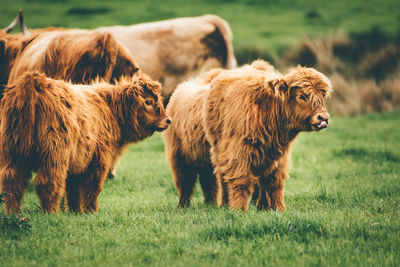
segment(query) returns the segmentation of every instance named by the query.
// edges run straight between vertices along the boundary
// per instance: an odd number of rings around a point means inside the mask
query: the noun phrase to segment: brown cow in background
[[[128,26],[115,26],[99,28],[96,30],[110,32],[122,43],[127,47],[143,71],[149,75],[152,79],[159,80],[163,85],[163,97],[168,100],[178,84],[184,80],[197,75],[212,68],[225,68],[230,69],[236,67],[236,61],[233,50],[231,29],[226,21],[215,15],[205,15],[198,17],[188,17],[134,25]]]
[[[178,83],[186,79],[197,75],[212,68],[225,68],[230,69],[236,67],[236,60],[233,51],[231,30],[227,22],[215,15],[204,15],[206,16],[181,18],[128,26],[115,26],[98,28],[97,31],[108,32],[114,35],[116,39],[126,46],[142,70],[155,80],[159,80],[163,85],[163,96],[167,102]],[[68,29],[47,28],[31,30],[31,34],[35,34],[58,30],[69,31]]]
[[[130,76],[136,72],[139,68],[129,51],[109,33],[103,32],[74,30],[68,31],[48,30],[50,31],[33,32],[31,37],[23,37],[19,35],[21,42],[14,44],[10,44],[5,36],[0,42],[8,49],[5,54],[5,58],[9,59],[8,68],[10,69],[8,82],[11,83],[21,75],[28,71],[37,71],[45,73],[48,77],[79,83],[87,84],[94,80],[98,76],[108,82],[118,79],[122,76]],[[13,56],[13,51],[18,51],[17,56]],[[17,38],[10,35],[8,38]],[[30,41],[26,44],[25,38]]]

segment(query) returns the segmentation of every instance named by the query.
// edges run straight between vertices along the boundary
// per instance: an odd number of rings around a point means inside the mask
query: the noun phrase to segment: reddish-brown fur
[[[41,31],[33,31],[31,36],[27,37],[22,35],[8,35],[4,33],[0,33],[0,59],[2,59],[0,66],[1,73],[0,76],[0,82],[3,87],[7,83],[11,83],[27,71],[37,71],[45,73],[49,77],[79,83],[90,84],[96,77],[100,77],[109,82],[118,79],[122,76],[128,76],[134,74],[139,68],[129,51],[109,33],[103,32],[74,30],[68,31],[50,29]]]
[[[23,35],[10,35],[5,32],[0,30],[0,91],[2,91],[4,87],[7,83],[11,69],[13,66],[16,59],[21,55],[23,51],[26,47],[30,43],[36,38],[36,34],[30,35],[32,36],[27,37]]]
[[[228,69],[236,67],[236,60],[233,51],[231,30],[227,22],[215,15],[203,15],[205,16],[181,18],[140,24],[127,26],[115,26],[98,28],[94,31],[109,32],[122,44],[128,49],[142,70],[155,80],[159,80],[163,85],[163,95],[166,102],[172,93],[176,89],[177,84],[189,78],[216,67],[228,68]],[[69,31],[68,29],[56,28],[47,28],[31,30],[31,34],[41,34],[51,31]]]
[[[214,15],[205,15],[197,17],[187,17],[127,26],[113,26],[100,28],[95,30],[110,32],[122,43],[127,47],[143,70],[152,78],[160,81],[163,85],[163,97],[168,100],[178,84],[183,81],[213,68],[226,68],[230,69],[236,67],[236,60],[233,51],[231,30],[227,22],[219,17]]]
[[[221,204],[246,211],[248,200],[256,185],[260,188],[258,203],[258,209],[285,209],[283,196],[284,182],[287,176],[290,153],[290,145],[299,132],[317,130],[325,128],[329,119],[324,99],[331,89],[331,84],[325,76],[313,69],[298,67],[283,76],[266,62],[259,60],[234,70],[213,70],[196,79],[181,84],[174,93],[167,108],[168,113],[173,121],[170,128],[163,134],[168,158],[170,162],[179,196],[179,206],[189,205],[197,174],[200,174],[200,179],[206,202],[216,204],[219,185],[222,193]]]
[[[96,82],[90,85],[76,85],[48,78],[43,74],[28,72],[16,80],[13,84],[6,87],[0,106],[0,170],[1,190],[9,193],[5,198],[5,209],[7,213],[20,211],[21,201],[28,181],[32,172],[36,172],[34,184],[43,209],[48,212],[58,212],[60,198],[65,193],[66,207],[75,212],[90,212],[97,211],[97,197],[102,189],[107,172],[123,149],[130,143],[139,141],[151,135],[155,131],[160,131],[166,128],[170,122],[162,104],[160,84],[151,80],[147,75],[140,74],[112,85],[102,82]]]

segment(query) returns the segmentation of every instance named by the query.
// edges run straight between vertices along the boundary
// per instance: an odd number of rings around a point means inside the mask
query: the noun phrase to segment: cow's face
[[[291,93],[290,99],[289,101],[293,116],[295,119],[296,128],[301,131],[316,131],[321,130],[327,127],[329,123],[329,114],[326,109],[325,102],[325,93],[322,91],[318,91],[313,88],[294,87]]]
[[[171,122],[170,118],[167,115],[163,103],[161,95],[161,87],[160,83],[153,81],[147,75],[140,73],[133,77],[128,87],[122,90],[123,101],[125,104],[124,120],[128,127],[134,130],[134,132],[141,133],[142,137],[151,135],[155,131],[162,131],[166,129]]]
[[[286,89],[285,96],[285,100],[288,112],[288,119],[290,127],[299,131],[318,131],[327,127],[329,123],[329,113],[327,112],[325,100],[331,89],[331,83],[325,76],[314,69],[298,67],[283,78]]]
[[[144,88],[143,98],[144,100],[138,114],[139,123],[148,131],[154,132],[155,131],[162,131],[168,128],[171,123],[171,119],[167,115],[163,104],[162,97],[158,94],[154,94],[154,91],[149,90],[145,85]]]

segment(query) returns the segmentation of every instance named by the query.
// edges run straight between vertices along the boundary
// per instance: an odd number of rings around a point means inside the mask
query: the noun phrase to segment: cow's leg
[[[36,193],[40,200],[41,205],[44,210],[49,213],[54,212],[58,212],[60,200],[64,194],[67,175],[67,165],[62,162],[53,162],[45,161],[39,169],[34,180],[35,187],[36,189]]]
[[[97,199],[99,195],[103,188],[104,181],[106,180],[108,172],[110,168],[110,164],[107,161],[107,157],[104,156],[94,157],[94,158],[88,169],[87,173],[83,175],[85,179],[80,185],[80,195],[82,203],[82,207],[84,211],[89,213],[92,212],[97,212],[98,208],[98,204]]]
[[[221,192],[221,207],[230,205],[229,204],[229,187],[227,182],[221,177],[219,180],[220,180]]]
[[[267,190],[270,200],[270,205],[271,209],[276,210],[284,211],[285,209],[284,196],[284,180],[286,176],[286,175],[285,171],[281,169],[277,169],[269,175],[267,176],[266,181]]]
[[[66,182],[65,205],[67,209],[68,210],[75,213],[80,213],[81,211],[81,200],[79,187],[81,182],[84,178],[82,175],[69,175]]]
[[[248,201],[254,187],[253,185],[248,178],[244,177],[241,177],[237,178],[232,178],[228,180],[224,180],[227,182],[229,193],[229,204],[231,208],[236,209],[240,209],[245,212],[247,211],[248,205]]]
[[[117,174],[116,167],[115,167],[117,162],[119,158],[126,149],[129,146],[124,146],[120,148],[115,152],[113,157],[112,158],[111,166],[108,172],[107,178],[110,179],[114,179]]]
[[[31,176],[31,172],[24,167],[18,166],[12,163],[5,163],[2,167],[0,171],[1,191],[7,193],[4,199],[5,203],[4,207],[7,214],[12,213],[19,213],[22,199],[26,189],[27,183]]]
[[[259,185],[257,189],[259,190],[258,196],[257,207],[258,210],[269,210],[271,206],[270,200],[267,194],[267,181],[265,177],[260,177],[259,181]],[[253,195],[254,197],[254,192]]]
[[[175,186],[177,189],[179,197],[179,202],[178,207],[185,207],[190,205],[190,200],[194,190],[195,182],[196,184],[197,173],[193,167],[188,164],[185,158],[181,155],[179,151],[176,154],[171,156],[170,159],[171,167],[173,175],[175,182]]]
[[[217,184],[218,185],[220,189],[221,199],[220,205],[221,207],[228,206],[229,204],[229,188],[228,184],[224,179],[224,174],[223,174],[218,166],[216,164],[214,173],[216,178]]]
[[[252,196],[250,203],[250,204],[255,205],[257,204],[260,194],[259,190],[261,189],[259,187],[257,183],[256,185],[255,183],[254,188]]]
[[[205,168],[201,170],[200,171],[199,179],[203,192],[205,199],[205,203],[208,204],[216,205],[217,204],[218,192],[218,187],[217,180],[213,172],[213,170],[211,166],[209,168]]]

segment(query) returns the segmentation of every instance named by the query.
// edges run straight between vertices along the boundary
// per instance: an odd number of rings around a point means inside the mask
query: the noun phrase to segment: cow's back
[[[229,68],[235,67],[236,63],[231,42],[232,36],[231,31],[227,23],[219,17],[211,15],[206,15],[199,17],[195,17],[181,18],[157,22],[147,23],[129,26],[122,26],[104,27],[97,30],[110,32],[129,49],[134,58],[142,69],[154,79],[161,81],[163,84],[163,95],[168,98],[175,89],[176,85],[187,78],[195,76],[200,73],[216,67]]]
[[[188,162],[200,166],[210,163],[209,154],[209,145],[206,140],[203,125],[203,104],[209,89],[209,84],[204,84],[198,83],[198,79],[194,80],[195,81],[190,80],[179,85],[177,89],[173,94],[167,107],[167,112],[172,121],[170,127],[163,134],[166,146],[167,154],[170,153],[175,154],[177,149],[179,149],[181,154],[185,157]]]
[[[57,30],[51,29],[48,31],[41,31],[35,41],[29,44],[20,56],[16,59],[13,67],[10,73],[8,82],[11,83],[21,75],[27,71],[35,71],[42,72],[52,78],[87,84],[93,81],[98,76],[107,81],[111,81],[118,78],[123,75],[131,75],[138,70],[138,66],[129,51],[109,33],[83,30]]]

